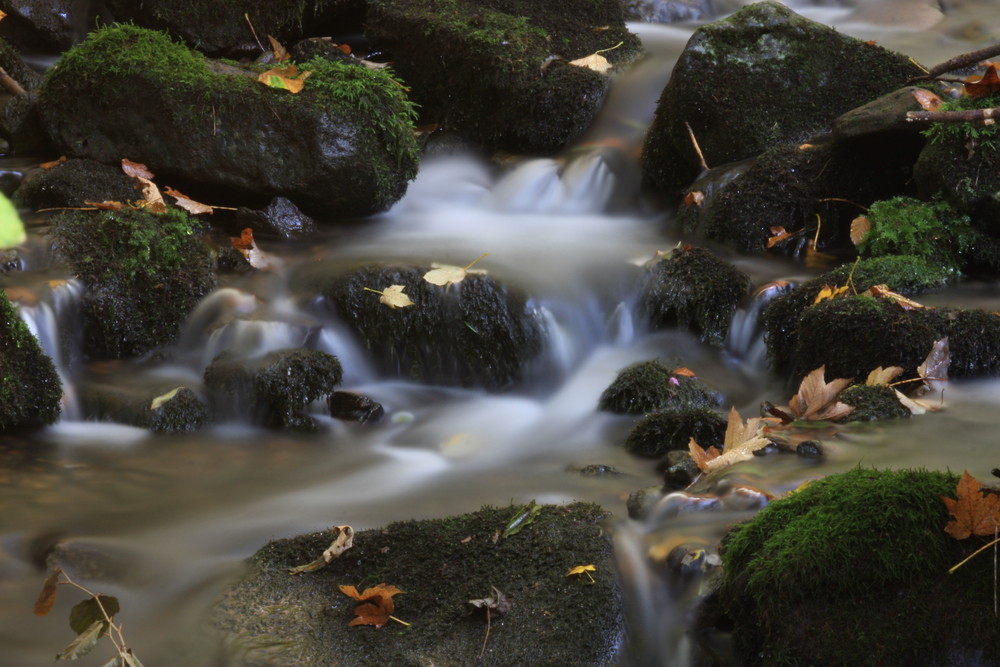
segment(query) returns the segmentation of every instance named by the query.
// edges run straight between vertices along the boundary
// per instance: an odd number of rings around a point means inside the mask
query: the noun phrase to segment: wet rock
[[[204,380],[220,415],[248,418],[267,427],[309,431],[317,428],[314,420],[302,413],[309,403],[330,395],[342,379],[342,368],[337,358],[327,353],[308,349],[289,349],[276,351],[257,358],[239,358],[223,353],[206,368]]]
[[[183,432],[199,430],[209,421],[208,405],[190,388],[168,384],[153,388],[88,383],[78,387],[79,397],[85,419],[123,423],[158,432]]]
[[[55,250],[81,279],[86,289],[82,302],[82,323],[85,355],[100,358],[115,358],[137,356],[174,340],[189,312],[214,286],[211,254],[199,237],[199,223],[177,208],[162,214],[153,214],[142,210],[124,209],[120,211],[74,211],[61,214],[53,223],[52,235]]]
[[[170,177],[237,192],[248,198],[284,196],[305,209],[322,210],[331,216],[346,217],[373,214],[396,202],[415,173],[418,156],[411,121],[412,108],[400,86],[386,72],[355,65],[318,60],[299,65],[312,73],[299,95],[266,86],[255,80],[260,70],[218,64],[169,40],[163,33],[125,25],[95,31],[87,40],[62,56],[40,89],[39,112],[52,142],[69,156],[88,157],[116,165],[123,156],[145,164],[161,178]],[[136,104],[136,91],[142,91],[142,104]]]
[[[597,523],[608,515],[596,505],[543,506],[537,518],[512,537],[496,540],[516,508],[490,508],[444,519],[393,523],[384,528],[355,532],[352,548],[323,569],[291,578],[287,569],[316,559],[333,539],[330,531],[270,542],[250,559],[250,573],[223,596],[215,608],[214,625],[227,634],[234,645],[247,648],[240,661],[265,666],[365,664],[404,665],[430,663],[444,666],[477,664],[516,665],[605,665],[615,663],[624,629],[620,587],[614,574],[611,541]],[[391,624],[379,629],[347,626],[358,603],[341,593],[337,586],[348,582],[361,587],[383,582],[405,591],[394,597],[394,615],[412,624],[398,632]],[[467,603],[493,594],[494,586],[514,602],[512,609],[501,617],[493,616],[485,650],[486,617]],[[595,564],[594,583],[566,575],[572,567]]]
[[[19,252],[17,249],[5,249],[0,251],[0,274],[9,273],[9,272],[22,270],[24,265]]]
[[[701,473],[700,469],[687,451],[681,450],[670,450],[660,465],[664,468],[664,488],[670,490],[679,490],[689,487]]]
[[[0,67],[26,91],[32,91],[38,88],[42,81],[42,75],[27,65],[21,57],[19,51],[15,48],[4,38],[0,36]],[[10,23],[13,17],[8,16],[0,25]]]
[[[882,133],[899,131],[915,133],[923,128],[905,119],[908,111],[922,111],[922,107],[914,96],[914,91],[923,90],[915,86],[908,86],[891,92],[847,112],[835,119],[832,124],[833,135],[835,139],[842,140]]]
[[[750,284],[749,276],[705,249],[691,246],[673,250],[669,257],[657,261],[648,272],[641,299],[640,312],[654,329],[677,327],[689,331],[706,343],[720,347],[725,341],[732,318],[738,305],[749,294]]]
[[[95,24],[96,4],[85,0],[1,0],[0,9],[8,15],[0,24],[0,37],[8,39],[23,47],[40,48],[59,51],[65,50],[81,39],[86,32],[87,28]]]
[[[37,427],[54,423],[59,418],[62,393],[61,382],[51,359],[40,348],[38,342],[4,292],[0,289],[0,432]]]
[[[355,421],[364,424],[380,422],[386,412],[381,404],[364,395],[346,391],[335,391],[329,396],[328,405],[332,417],[347,421]]]
[[[662,412],[648,415],[638,422],[626,439],[625,447],[630,453],[646,458],[660,458],[670,450],[687,450],[690,439],[694,438],[703,448],[723,443],[727,423],[722,417],[708,409],[702,408]]]
[[[803,458],[817,460],[822,458],[824,454],[824,449],[821,441],[815,440],[808,440],[799,443],[796,447],[795,451],[797,455]],[[858,411],[856,407],[854,412]],[[854,421],[860,421],[855,418]]]
[[[422,123],[436,123],[457,130],[476,145],[520,153],[553,154],[580,135],[590,124],[608,92],[609,75],[566,63],[623,42],[619,47],[601,54],[613,64],[628,63],[641,51],[638,39],[625,29],[621,7],[615,0],[566,0],[558,5],[502,0],[486,4],[467,0],[376,0],[369,3],[366,32],[377,48],[391,54],[397,71],[411,89],[414,101],[419,103]]]
[[[674,575],[685,578],[704,575],[720,566],[721,560],[718,554],[708,551],[703,544],[682,544],[673,548],[667,555],[665,565]]]
[[[581,466],[573,466],[569,469],[579,472],[580,475],[590,477],[616,477],[624,474],[612,466],[603,464],[590,464]]]
[[[823,478],[768,506],[749,521],[735,526],[722,543],[723,578],[718,594],[731,623],[737,664],[950,664],[958,662],[997,664],[991,656],[1000,655],[1000,633],[992,615],[992,558],[975,557],[952,575],[947,571],[972,551],[966,541],[955,540],[942,529],[950,518],[941,496],[954,497],[957,476],[934,471],[883,471],[859,468]]]
[[[10,99],[0,110],[0,134],[4,135],[10,139],[10,146],[6,152],[10,151],[19,156],[47,154],[51,152],[51,145],[47,140],[37,110],[37,92],[26,92]]]
[[[778,296],[767,303],[761,315],[768,352],[768,358],[774,371],[780,375],[789,374],[798,340],[799,321],[803,312],[814,303],[819,292],[828,284],[837,287],[846,285],[849,276],[856,290],[861,293],[874,285],[888,284],[894,292],[910,296],[940,288],[952,277],[946,270],[919,257],[899,256],[888,256],[860,261],[856,266],[844,265],[825,274],[796,286],[792,290]]]
[[[854,385],[849,387],[839,394],[838,400],[855,408],[848,417],[848,421],[880,421],[884,420],[910,417],[911,413],[898,399],[893,389],[887,386]],[[806,444],[801,442],[799,448]]]
[[[643,181],[654,190],[670,197],[689,184],[699,172],[699,161],[686,124],[690,125],[708,165],[714,166],[753,156],[780,142],[801,142],[827,129],[835,117],[905,84],[908,79],[922,72],[906,57],[844,35],[798,15],[776,2],[766,1],[747,6],[726,19],[703,26],[695,32],[681,56],[662,95],[646,141],[643,158]]]
[[[523,378],[529,363],[539,355],[542,345],[542,330],[539,322],[527,306],[525,296],[487,275],[473,274],[446,288],[426,282],[422,277],[431,267],[391,266],[366,266],[345,274],[337,267],[315,264],[297,273],[292,279],[292,289],[301,294],[314,295],[319,293],[361,341],[382,373],[432,384],[445,384],[501,390]],[[380,303],[379,295],[364,288],[382,290],[391,285],[402,285],[416,306],[394,309]]]
[[[651,486],[636,490],[630,493],[626,501],[626,506],[629,518],[636,520],[642,520],[649,516],[651,512],[663,495],[661,486]]]
[[[34,209],[72,207],[83,207],[88,202],[116,201],[124,204],[142,198],[141,192],[135,188],[135,180],[125,174],[119,166],[112,166],[90,159],[69,159],[47,169],[38,169],[31,172],[25,177],[15,194],[15,202],[21,206]]]
[[[602,392],[597,409],[626,414],[643,414],[660,410],[706,407],[718,407],[722,401],[721,395],[711,390],[698,378],[676,373],[658,360],[635,363],[620,371],[615,380]]]
[[[301,212],[292,201],[284,197],[275,197],[266,208],[258,210],[240,208],[237,214],[238,225],[252,228],[256,232],[273,233],[285,238],[301,238],[313,234],[316,230],[315,220]]]
[[[308,30],[316,34],[333,34],[334,27],[338,35],[361,30],[365,4],[360,0],[273,0],[266,3],[243,2],[223,11],[215,0],[190,0],[183,2],[172,0],[144,0],[140,4],[129,0],[104,0],[119,22],[129,21],[146,28],[165,30],[208,55],[260,54],[260,49],[247,25],[248,21],[262,41],[265,35],[274,36],[287,45]]]
[[[709,0],[624,0],[622,3],[625,21],[639,21],[661,23],[671,23],[702,20],[716,16],[713,6],[714,3]]]

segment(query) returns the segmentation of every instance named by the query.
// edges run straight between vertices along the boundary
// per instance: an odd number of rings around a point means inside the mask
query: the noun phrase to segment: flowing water
[[[625,500],[631,491],[660,482],[653,463],[628,457],[620,446],[635,418],[595,412],[598,396],[623,366],[656,357],[680,360],[746,415],[754,414],[761,399],[784,401],[787,389],[762,366],[755,302],[739,314],[726,352],[705,347],[683,332],[650,332],[632,316],[637,266],[677,242],[664,215],[639,197],[636,156],[659,94],[693,27],[633,24],[651,55],[617,81],[602,116],[582,143],[559,159],[522,160],[500,169],[471,154],[428,159],[403,200],[382,216],[303,244],[261,244],[281,261],[278,269],[230,283],[211,296],[191,317],[168,363],[82,363],[73,331],[80,287],[51,267],[39,234],[30,243],[19,284],[35,294],[20,310],[60,368],[67,388],[62,422],[31,436],[0,436],[0,666],[44,666],[73,637],[64,620],[75,597],[65,591],[52,616],[38,619],[30,611],[44,576],[37,557],[53,545],[92,566],[79,573],[94,589],[120,597],[127,639],[146,664],[216,664],[212,641],[196,639],[211,599],[266,540],[348,523],[359,529],[404,519],[436,517],[514,502],[598,501],[619,517],[612,525],[620,574],[626,589],[631,629],[623,664],[685,665],[692,653],[683,618],[697,587],[669,586],[648,558],[661,559],[677,544],[711,547],[731,524],[752,515],[744,504],[721,502],[696,512],[682,495],[667,496],[644,523],[626,519]],[[379,377],[322,303],[294,303],[285,292],[286,275],[299,263],[319,259],[352,262],[362,259],[465,264],[486,251],[491,254],[478,265],[532,295],[531,305],[546,324],[548,349],[525,383],[504,395],[413,384]],[[170,377],[196,382],[208,361],[222,348],[260,351],[300,345],[319,327],[314,346],[340,356],[345,368],[344,388],[361,391],[385,405],[388,419],[375,427],[339,422],[314,409],[327,430],[310,436],[261,431],[243,423],[221,423],[197,434],[155,435],[129,426],[81,421],[72,386],[84,376],[126,386]],[[830,435],[821,463],[776,454],[737,466],[726,476],[777,494],[806,480],[859,465],[966,469],[983,480],[1000,461],[994,430],[1000,381],[952,383],[945,412],[893,423],[861,426]],[[850,9],[804,5],[796,10],[932,64],[979,46],[1000,30],[988,7],[966,7],[935,27],[853,21]],[[931,299],[936,303],[1000,309],[1000,291],[993,284],[956,287]],[[809,274],[800,264],[729,257],[759,283]],[[588,478],[569,468],[593,463],[614,466],[622,474]],[[103,664],[104,650],[80,664]],[[238,316],[229,326],[215,326],[227,315]]]

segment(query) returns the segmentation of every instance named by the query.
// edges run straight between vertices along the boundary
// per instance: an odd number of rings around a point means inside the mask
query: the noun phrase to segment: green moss
[[[659,458],[672,450],[687,450],[690,439],[693,438],[705,449],[711,446],[721,447],[724,441],[726,422],[721,416],[706,408],[694,408],[692,409],[660,412],[648,415],[641,420],[628,435],[625,444],[626,450],[635,455],[647,458]]]
[[[949,516],[940,496],[953,496],[957,478],[954,474],[926,471],[883,471],[858,469],[822,479],[787,497],[773,502],[753,519],[734,528],[722,543],[723,579],[719,595],[736,626],[734,632],[740,664],[957,664],[949,661],[967,651],[983,651],[983,656],[997,656],[1000,638],[992,611],[992,573],[988,557],[970,563],[953,576],[946,571],[980,544],[977,540],[955,541],[943,531]]]
[[[952,122],[944,122],[932,123],[928,129],[923,131],[924,136],[928,137],[931,143],[942,144],[965,145],[972,141],[976,150],[995,153],[1000,144],[1000,129],[996,124],[984,125],[981,121],[960,123]],[[951,100],[945,100],[937,111],[957,111],[993,108],[1000,106],[1000,95],[995,94],[987,97],[975,98],[964,95]]]
[[[27,427],[35,427],[53,423],[59,418],[62,387],[53,362],[41,349],[37,341],[4,291],[0,289],[0,432]]]
[[[896,197],[891,199],[872,203],[867,216],[871,229],[858,248],[862,257],[875,257],[891,255],[909,255],[923,258],[940,264],[945,270],[956,271],[962,266],[961,255],[972,245],[975,235],[969,217],[958,214],[947,201],[925,202],[908,197]]]
[[[880,421],[884,420],[910,417],[911,413],[897,398],[892,388],[885,386],[854,385],[844,390],[838,397],[838,400],[855,408],[847,417],[847,421]]]
[[[720,403],[721,395],[712,391],[697,378],[675,373],[658,360],[635,363],[622,370],[609,387],[605,389],[599,400],[598,409],[629,414],[644,414],[655,410],[717,407]]]

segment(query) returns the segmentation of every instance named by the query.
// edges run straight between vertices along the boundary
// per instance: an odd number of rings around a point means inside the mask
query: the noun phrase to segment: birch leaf
[[[490,253],[484,253],[468,265],[464,267],[434,263],[432,265],[432,269],[424,274],[423,279],[432,284],[446,287],[460,282],[465,279],[470,272],[471,267]]]
[[[104,621],[95,621],[81,633],[60,653],[56,656],[56,660],[75,660],[87,654],[93,649],[103,632],[105,623]]]
[[[608,72],[612,67],[607,59],[599,53],[595,53],[575,60],[568,61],[568,64],[579,67],[584,67],[603,74]]]
[[[12,202],[4,195],[0,192],[0,249],[12,248],[23,242],[26,238],[25,230],[18,213]]]

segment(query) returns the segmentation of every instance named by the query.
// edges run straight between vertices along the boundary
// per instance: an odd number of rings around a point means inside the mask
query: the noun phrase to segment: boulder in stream
[[[993,559],[981,553],[950,575],[949,570],[982,544],[976,539],[957,540],[944,531],[950,517],[941,497],[955,497],[958,477],[951,473],[920,470],[884,471],[858,468],[818,480],[767,506],[752,519],[734,527],[722,542],[723,577],[718,594],[733,629],[737,665],[809,664],[846,664],[997,665],[1000,654],[1000,630],[994,614]]]
[[[523,508],[485,508],[473,513],[439,519],[404,521],[354,533],[353,546],[321,570],[292,576],[288,569],[316,560],[334,539],[332,530],[269,542],[249,560],[249,572],[215,605],[214,624],[228,635],[227,644],[243,652],[243,664],[289,667],[309,665],[510,665],[570,665],[593,666],[614,664],[624,633],[621,593],[614,566],[611,540],[598,523],[609,515],[595,504],[576,503],[564,506],[542,505],[535,519],[515,534],[499,538],[509,520]],[[349,626],[359,602],[342,593],[342,586],[356,586],[359,591],[383,583],[402,590],[393,597],[393,615],[410,625],[388,620],[381,628]],[[498,597],[496,590],[510,603],[506,610],[492,609],[488,625],[486,611],[469,602]],[[592,580],[585,574],[567,576],[574,567],[593,565]]]
[[[436,123],[457,131],[477,145],[514,152],[552,154],[586,131],[602,104],[609,86],[609,75],[568,62],[599,52],[613,65],[633,61],[642,50],[638,38],[625,29],[621,5],[615,0],[564,0],[558,4],[507,0],[480,2],[468,0],[372,0],[368,5],[366,33],[380,50],[392,54],[394,65],[420,107],[422,123]]]
[[[633,364],[621,370],[611,384],[601,394],[597,409],[626,414],[644,414],[660,410],[717,407],[722,403],[722,395],[708,388],[700,379],[691,375],[687,369],[671,369],[658,359]]]
[[[413,108],[400,85],[389,73],[355,64],[317,59],[298,64],[301,70],[311,72],[299,94],[264,85],[256,79],[268,66],[239,66],[211,61],[171,40],[165,34],[126,24],[94,31],[87,40],[65,54],[49,72],[39,94],[39,109],[44,127],[55,145],[70,157],[88,157],[114,165],[124,158],[145,164],[160,177],[241,193],[245,197],[263,199],[284,195],[303,208],[320,211],[333,218],[367,215],[383,210],[399,198],[416,171],[418,152],[412,129]]]
[[[673,450],[687,450],[692,437],[705,449],[714,446],[720,449],[725,440],[727,421],[708,408],[693,408],[681,410],[671,410],[649,414],[639,421],[629,434],[625,443],[626,450],[635,455],[647,458],[660,458]]]
[[[53,362],[41,349],[36,339],[4,291],[0,289],[0,432],[42,426],[54,423],[60,415],[62,392],[62,385]]]
[[[693,133],[709,167],[752,157],[779,142],[804,142],[811,136],[827,130],[836,116],[900,87],[922,71],[905,56],[842,34],[831,28],[802,17],[777,2],[768,0],[747,6],[725,19],[702,26],[694,33],[678,61],[660,99],[643,154],[643,180],[652,189],[671,197],[689,184],[699,172],[699,159],[691,138]]]
[[[113,166],[90,159],[67,159],[47,168],[39,168],[28,173],[15,192],[14,201],[20,206],[33,209],[88,206],[87,202],[116,201],[122,203],[133,201],[142,197],[136,186],[135,179],[125,174],[120,166]]]
[[[83,346],[86,355],[98,358],[116,358],[137,356],[173,341],[189,313],[215,285],[212,256],[200,237],[200,224],[180,209],[171,209],[161,214],[126,208],[118,211],[73,211],[60,214],[55,220],[52,230],[55,250],[70,266],[85,286],[82,307]]]
[[[87,383],[78,387],[78,393],[85,419],[123,423],[158,432],[182,432],[200,430],[208,421],[210,416],[207,403],[193,389],[173,383],[161,383],[157,386],[148,388],[142,387],[114,385],[102,383]]]

